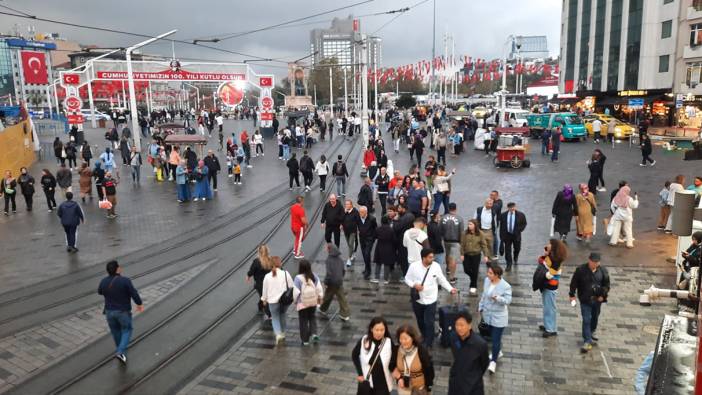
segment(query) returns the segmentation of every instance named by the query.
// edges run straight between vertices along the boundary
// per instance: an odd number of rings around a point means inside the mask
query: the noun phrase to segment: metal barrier
[[[49,138],[53,140],[56,137],[60,137],[68,132],[67,123],[63,122],[65,121],[57,120],[42,119],[40,120],[33,120],[33,123],[36,130],[37,135],[41,141]]]

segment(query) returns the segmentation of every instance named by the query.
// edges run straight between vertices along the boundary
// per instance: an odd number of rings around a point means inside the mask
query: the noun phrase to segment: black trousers
[[[295,182],[297,187],[301,186],[300,185],[299,178],[299,173],[289,173],[289,187],[292,188],[293,186],[293,179]]]
[[[9,204],[11,201],[12,211],[16,211],[16,200],[15,202],[16,193],[11,194],[5,193],[4,196],[4,201],[5,203],[4,208],[4,212],[7,213],[9,212]]]
[[[381,216],[384,216],[386,213],[387,197],[387,193],[378,193],[378,198],[380,202],[381,208]]]
[[[23,194],[26,204],[27,209],[28,211],[32,211],[33,201],[33,195],[31,194]]]
[[[175,180],[176,178],[176,170],[178,165],[172,164],[169,163],[168,165],[171,172],[171,178]]]
[[[217,188],[217,172],[209,172],[208,175],[208,182],[212,182],[212,188],[216,190]]]
[[[404,246],[400,246],[398,249],[398,261],[400,265],[403,275],[403,277],[407,273],[409,265],[408,258],[408,254],[407,250]]]
[[[501,241],[504,243],[505,255],[505,260],[507,264],[511,266],[514,262],[518,262],[518,259],[521,248],[521,238],[518,238],[509,236]]]
[[[368,240],[360,239],[360,245],[365,267],[364,270],[364,277],[370,277],[372,272],[371,265],[371,255],[373,247],[374,240]]]
[[[51,190],[44,190],[44,195],[45,193],[48,209],[50,209],[51,210],[57,206],[54,195],[55,195],[55,189]]]
[[[324,191],[326,188],[326,181],[327,175],[319,175],[320,181],[320,190]]]
[[[305,343],[308,343],[312,334],[316,334],[317,330],[316,319],[316,307],[312,306],[298,311],[299,326],[301,341]]]
[[[470,288],[477,288],[477,283],[480,263],[481,259],[481,254],[475,255],[464,255],[463,265],[464,271],[470,278]]]
[[[641,164],[645,165],[647,161],[651,163],[654,163],[654,160],[650,158],[650,156],[651,152],[643,150],[642,151],[642,160]]]
[[[77,226],[75,225],[69,225],[71,226],[64,225],[64,231],[65,231],[67,247],[71,247],[75,248],[76,244],[76,240]]]
[[[332,238],[332,234],[334,238],[334,243],[338,248],[340,245],[340,226],[338,225],[331,226],[327,224],[325,227],[325,240],[327,243],[331,243]]]
[[[446,163],[446,147],[438,147],[437,154],[437,163],[442,163],[445,167]]]
[[[312,171],[306,171],[301,173],[303,174],[304,185],[307,186],[311,185],[313,177],[313,175]]]

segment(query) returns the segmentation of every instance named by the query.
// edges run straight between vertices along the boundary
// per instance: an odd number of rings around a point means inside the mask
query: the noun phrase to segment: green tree
[[[416,106],[416,99],[410,94],[405,93],[400,96],[397,100],[395,104],[397,107],[402,108],[410,108]]]
[[[329,92],[330,94],[330,70],[331,68],[332,86],[332,92],[335,100],[343,96],[343,88],[344,84],[343,75],[343,69],[339,66],[336,57],[322,60],[311,69],[308,80],[308,94],[314,98],[314,91],[316,86],[317,105],[328,105],[330,101]]]

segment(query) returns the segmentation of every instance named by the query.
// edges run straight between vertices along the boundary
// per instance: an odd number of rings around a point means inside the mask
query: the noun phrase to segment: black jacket
[[[434,251],[435,254],[439,254],[444,252],[443,244],[443,240],[440,227],[440,224],[433,221],[430,221],[427,227],[428,238],[430,246]]]
[[[368,185],[364,184],[361,188],[358,195],[358,205],[367,207],[369,211],[373,211],[373,193],[371,187]]]
[[[40,182],[44,191],[49,191],[55,189],[57,184],[56,179],[53,175],[49,174],[50,175],[43,175],[40,180]]]
[[[300,171],[304,173],[306,172],[311,173],[314,169],[314,164],[312,160],[309,156],[305,155],[300,159],[299,164]]]
[[[361,221],[360,215],[359,214],[358,222],[359,240],[372,243],[376,238],[377,221],[373,215],[368,214],[366,218],[365,223]]]
[[[451,348],[454,360],[451,366],[449,376],[448,395],[480,395],[484,394],[483,375],[489,364],[488,349],[488,345],[478,333],[471,331],[470,335],[464,340],[460,339],[454,331],[451,335]]]
[[[344,210],[342,206],[338,200],[336,206],[332,208],[331,203],[327,202],[324,207],[322,213],[321,219],[321,223],[333,227],[338,227],[342,223],[344,215]]]
[[[298,173],[299,171],[299,164],[297,160],[298,159],[292,158],[290,159],[289,159],[286,165],[287,166],[289,170],[289,174],[294,175]]]
[[[262,266],[259,258],[255,258],[251,264],[247,274],[248,277],[252,277],[254,281],[254,289],[261,290],[263,286],[263,281],[266,275],[271,271],[269,270],[265,270]]]
[[[515,211],[514,228],[512,234],[508,233],[509,224],[508,219],[509,210],[500,215],[500,240],[510,239],[517,240],[521,240],[521,234],[527,226],[526,216],[520,211]]]
[[[332,175],[334,176],[338,176],[349,177],[349,175],[345,163],[340,161],[336,161],[332,167]]]
[[[374,261],[379,264],[389,265],[391,266],[395,264],[396,259],[395,238],[395,234],[391,226],[389,225],[382,225],[375,230],[377,243],[375,247]]]
[[[594,274],[591,270],[590,270],[587,263],[578,266],[571,279],[569,296],[574,297],[577,289],[577,296],[581,303],[590,303],[597,297],[601,296],[604,298],[604,302],[607,302],[607,298],[610,288],[610,280],[607,269],[600,265]],[[595,284],[595,275],[599,272],[602,277],[600,285]]]
[[[84,221],[84,215],[82,210],[80,206],[75,201],[71,200],[66,200],[59,205],[58,209],[57,214],[61,220],[61,224],[65,226],[77,226]]]
[[[20,175],[17,179],[21,189],[21,193],[24,195],[33,195],[35,192],[35,186],[34,188],[35,181],[34,177],[28,174],[24,175]]]
[[[360,221],[360,216],[357,209],[353,208],[350,212],[343,211],[343,215],[342,226],[344,233],[348,235],[348,234],[352,233],[357,232]]]
[[[209,156],[209,155],[204,158],[204,162],[208,169],[211,173],[220,171],[221,167],[218,158],[215,156]]]

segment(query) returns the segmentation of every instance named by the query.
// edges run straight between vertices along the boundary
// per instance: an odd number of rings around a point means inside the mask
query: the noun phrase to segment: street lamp
[[[138,119],[138,114],[135,89],[133,70],[131,59],[131,55],[134,50],[171,35],[177,32],[177,28],[170,31],[137,44],[126,49],[125,54],[127,66],[127,71],[130,101],[130,109],[132,125],[132,135],[134,139],[135,146],[139,152],[141,147]]]
[[[507,63],[508,45],[515,40],[515,36],[509,35],[504,45],[505,49],[503,59],[503,74],[501,90],[500,92],[502,101],[501,105],[500,118],[499,123],[497,123],[497,127],[501,127],[504,121],[506,110],[506,96],[507,92],[506,85],[507,67]]]
[[[182,82],[182,84],[189,86],[195,89],[197,94],[196,98],[198,99],[196,100],[198,109],[200,109],[200,92],[198,87],[192,84],[186,82]]]

